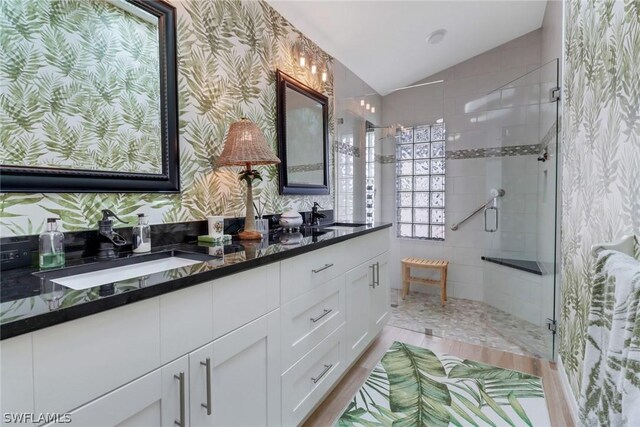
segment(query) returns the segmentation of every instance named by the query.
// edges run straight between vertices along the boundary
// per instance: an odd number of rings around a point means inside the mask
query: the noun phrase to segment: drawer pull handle
[[[332,312],[332,309],[324,309],[323,313],[317,317],[315,318],[310,318],[311,322],[315,323],[317,322],[327,315]]]
[[[375,283],[376,287],[381,285],[379,281],[380,279],[379,266],[379,262],[376,262],[375,265]]]
[[[376,286],[375,273],[375,264],[373,264],[369,266],[371,269],[372,271],[371,278],[372,276],[371,283],[370,285],[369,283],[369,287],[372,287],[374,290]]]
[[[311,380],[314,384],[320,381],[325,374],[333,367],[333,364],[328,364],[330,365],[324,365],[324,369],[316,378],[312,377]]]
[[[200,364],[206,368],[206,398],[207,402],[200,405],[207,410],[207,415],[211,415],[212,407],[212,403],[211,380],[211,359],[206,357],[206,361],[202,362],[201,360]]]
[[[318,273],[327,269],[335,265],[332,263],[330,264],[325,264],[324,267],[317,269],[313,269],[312,272],[314,273]]]
[[[173,422],[180,427],[186,427],[186,422],[185,418],[186,414],[185,403],[185,375],[183,371],[178,375],[174,375],[175,379],[179,380],[180,388],[179,395],[180,415],[180,419]]]

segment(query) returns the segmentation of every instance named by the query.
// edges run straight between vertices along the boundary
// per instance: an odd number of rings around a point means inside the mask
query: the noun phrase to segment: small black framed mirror
[[[279,157],[281,161],[279,168],[280,176],[280,194],[287,195],[330,195],[329,180],[329,145],[328,122],[328,97],[289,76],[278,69],[276,73],[277,89],[277,127],[279,147]]]
[[[42,67],[35,72],[19,74],[3,77],[8,85],[0,120],[6,125],[0,143],[0,192],[179,192],[178,105],[176,39],[176,8],[163,0],[106,0],[61,3],[57,0],[42,0],[30,11],[38,16],[26,23],[31,27],[18,32],[29,34],[29,40],[7,36],[5,49],[20,49],[20,44],[29,43],[36,47],[33,51]],[[58,15],[68,17],[62,26]],[[14,9],[20,7],[20,2],[13,2]]]

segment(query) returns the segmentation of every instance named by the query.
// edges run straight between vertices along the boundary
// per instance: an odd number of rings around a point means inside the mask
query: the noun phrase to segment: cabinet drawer
[[[286,426],[293,426],[298,424],[307,416],[341,376],[345,368],[345,333],[344,325],[342,325],[308,354],[282,375],[282,397],[283,401],[282,424]]]
[[[346,251],[349,257],[349,269],[367,261],[374,257],[379,255],[389,250],[390,236],[390,229],[384,229],[355,238],[344,243],[349,245],[348,251]]]
[[[119,387],[123,384],[160,367],[159,298],[154,298],[149,300],[139,302],[34,332],[33,337],[34,393],[35,413],[66,412]]]
[[[347,269],[349,265],[349,260],[345,259],[345,254],[346,247],[344,243],[340,243],[305,254],[294,257],[282,261],[282,302],[283,306],[287,302],[344,273]]]
[[[278,308],[280,299],[280,263],[273,263],[265,266],[253,269],[212,281],[213,291],[213,323],[214,339],[232,331]]]
[[[315,289],[287,303],[282,309],[282,326],[283,330],[282,351],[282,367],[285,371],[317,345],[345,321],[345,275],[340,275]]]

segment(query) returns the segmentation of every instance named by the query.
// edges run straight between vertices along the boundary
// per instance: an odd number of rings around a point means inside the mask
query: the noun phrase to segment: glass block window
[[[408,128],[398,128],[396,135],[397,150],[396,155],[397,237],[406,238],[444,240],[445,236],[445,128],[443,124],[424,125]]]
[[[338,221],[349,222],[353,222],[354,210],[353,202],[354,196],[354,155],[348,154],[338,151],[337,156],[338,173],[337,192],[337,217]],[[344,135],[341,142],[345,144],[353,146],[353,135]]]
[[[368,130],[366,133],[366,179],[366,187],[365,191],[366,205],[365,207],[366,223],[375,223],[375,145],[375,134],[373,130]]]

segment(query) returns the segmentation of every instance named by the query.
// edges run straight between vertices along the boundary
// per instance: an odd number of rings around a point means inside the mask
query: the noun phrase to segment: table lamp
[[[255,218],[252,189],[252,183],[254,179],[262,180],[260,173],[251,167],[255,165],[280,164],[279,158],[272,153],[262,132],[257,125],[244,118],[239,121],[231,124],[224,143],[224,148],[217,162],[217,166],[244,166],[245,168],[239,175],[239,179],[246,181],[247,185],[246,214],[244,231],[239,233],[239,239],[244,240],[258,240],[262,238],[262,234],[255,229]]]

